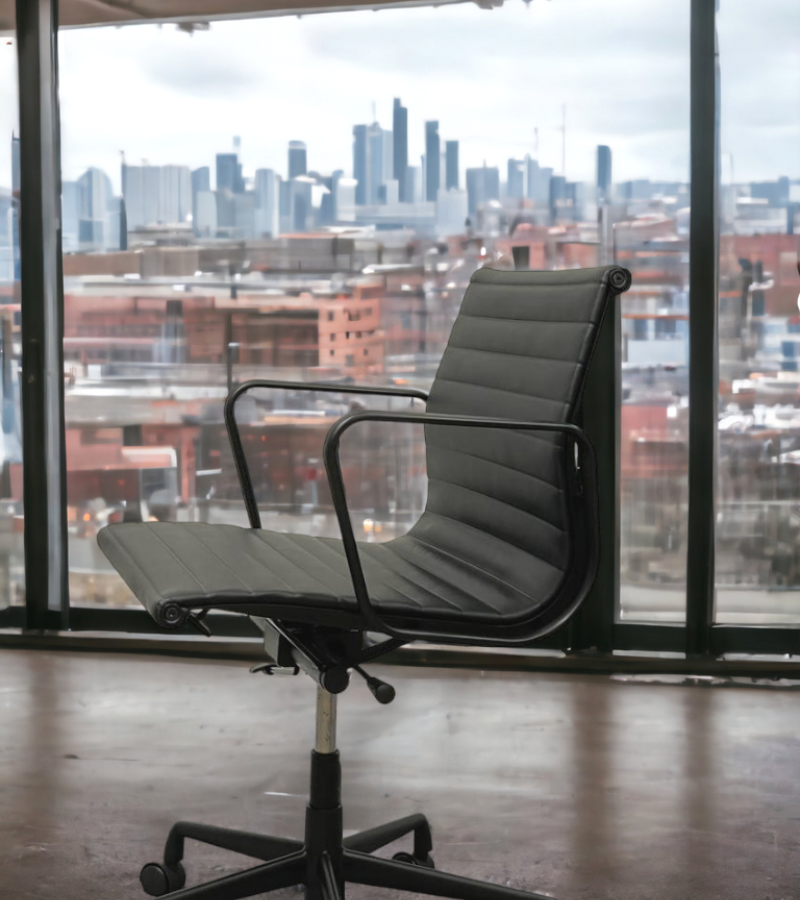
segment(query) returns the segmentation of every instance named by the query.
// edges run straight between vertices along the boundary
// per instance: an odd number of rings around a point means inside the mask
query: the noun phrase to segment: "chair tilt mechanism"
[[[188,623],[209,634],[205,615],[211,608],[249,615],[262,630],[268,661],[251,671],[306,673],[318,683],[317,728],[303,841],[178,821],[168,836],[162,862],[145,865],[140,878],[146,893],[178,900],[237,900],[293,885],[304,885],[306,900],[340,900],[348,882],[466,900],[530,900],[542,895],[434,870],[430,828],[424,815],[414,815],[344,838],[340,791],[341,773],[335,737],[337,695],[347,687],[352,669],[365,677],[372,692],[381,703],[391,702],[395,691],[360,666],[410,641],[483,646],[526,646],[561,627],[580,607],[594,581],[598,557],[595,461],[591,443],[575,423],[587,368],[610,299],[630,287],[630,274],[619,266],[547,272],[478,270],[472,277],[429,395],[415,389],[257,381],[241,385],[226,399],[225,418],[251,527],[190,523],[124,523],[104,528],[97,537],[101,548],[157,622],[168,629]],[[359,411],[337,420],[326,435],[324,460],[342,540],[264,531],[234,414],[237,398],[255,387],[398,396],[427,401],[427,411]],[[352,426],[383,421],[424,424],[429,492],[424,513],[407,534],[385,543],[356,543],[349,516],[338,448],[342,434]],[[262,862],[241,872],[186,889],[182,859],[186,837],[231,850]],[[387,859],[370,854],[410,833],[412,849]],[[366,641],[366,632],[384,636],[377,644]]]

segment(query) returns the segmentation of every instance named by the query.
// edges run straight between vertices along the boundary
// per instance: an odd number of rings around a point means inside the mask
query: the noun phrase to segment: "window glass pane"
[[[719,466],[716,545],[717,621],[757,624],[799,622],[800,616],[800,337],[798,254],[800,226],[800,168],[797,151],[800,135],[800,6],[790,0],[765,0],[756,14],[748,0],[722,0],[718,17],[721,77],[721,134],[720,359]]]
[[[429,385],[472,272],[484,265],[548,269],[620,262],[634,270],[634,288],[624,300],[622,611],[626,618],[683,617],[686,498],[686,252],[688,152],[688,1],[564,0],[554,4],[511,2],[489,11],[470,4],[211,23],[209,29],[148,26],[63,31],[60,38],[63,139],[68,455],[72,602],[127,603],[131,599],[95,549],[96,528],[124,517],[245,521],[221,421],[227,381],[263,377]],[[319,490],[319,419],[351,400],[261,394],[243,406],[262,506],[270,511],[270,527],[335,530],[326,492]],[[385,452],[376,467],[355,461],[349,477],[359,479],[360,534],[369,539],[394,534],[419,507],[419,434],[387,439],[411,473],[391,476],[397,465]],[[291,438],[271,439],[291,424],[303,427]],[[387,497],[383,478],[401,493]]]
[[[0,607],[23,604],[25,587],[24,570],[21,430],[19,399],[20,324],[18,204],[19,200],[19,162],[16,40],[7,36],[0,39]]]

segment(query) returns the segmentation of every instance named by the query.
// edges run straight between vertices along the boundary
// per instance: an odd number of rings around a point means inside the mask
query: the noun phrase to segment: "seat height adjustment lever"
[[[389,684],[373,676],[371,676],[358,665],[354,665],[353,669],[359,673],[365,680],[370,691],[377,700],[382,704],[387,704],[393,701],[396,695],[395,689]]]
[[[203,620],[208,613],[208,609],[204,609],[197,613],[189,613],[187,620],[197,631],[207,637],[211,637],[212,633]]]

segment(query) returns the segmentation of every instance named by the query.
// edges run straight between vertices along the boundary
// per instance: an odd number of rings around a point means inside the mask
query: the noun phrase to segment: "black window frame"
[[[723,654],[800,655],[800,626],[727,625],[714,622],[715,560],[715,514],[718,372],[717,352],[718,291],[719,75],[716,21],[719,0],[690,0],[690,122],[691,184],[689,360],[689,502],[685,624],[619,621],[619,517],[620,319],[619,300],[603,328],[589,378],[582,422],[597,447],[601,490],[601,527],[605,540],[598,580],[588,601],[572,623],[536,647],[565,651],[574,658],[593,656],[597,669],[620,669],[619,652],[684,654],[687,661],[719,669]],[[0,610],[0,628],[20,629],[20,633],[78,631],[127,632],[142,635],[163,632],[144,610],[69,607],[67,533],[63,363],[63,281],[61,267],[57,0],[17,1],[21,175],[22,414],[25,439],[23,449],[24,470],[26,605]],[[214,617],[214,632],[221,637],[257,636],[246,617],[221,614]],[[792,664],[776,662],[764,665],[767,672],[785,672]]]

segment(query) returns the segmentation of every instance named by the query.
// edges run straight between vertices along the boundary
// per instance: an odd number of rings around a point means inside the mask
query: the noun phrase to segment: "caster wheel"
[[[393,860],[422,867],[433,869],[435,866],[432,856],[428,854],[425,859],[420,859],[409,853],[401,851],[393,855]]]
[[[145,892],[151,896],[159,897],[181,889],[185,885],[186,875],[183,867],[180,862],[173,868],[157,863],[149,863],[144,866],[140,874],[140,882]]]

